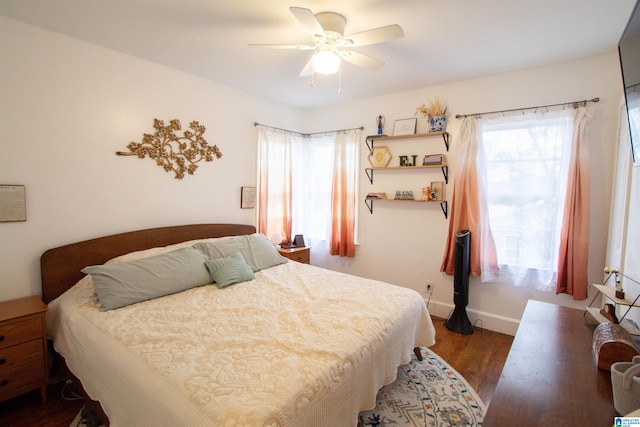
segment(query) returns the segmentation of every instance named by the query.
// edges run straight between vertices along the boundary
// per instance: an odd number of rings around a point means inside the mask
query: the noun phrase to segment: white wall
[[[600,96],[602,102],[590,105],[594,112],[591,129],[592,173],[592,214],[589,282],[601,283],[604,261],[619,100],[622,94],[616,53],[506,74],[468,80],[319,109],[303,111],[171,69],[5,18],[0,16],[0,184],[26,184],[28,221],[21,223],[0,223],[0,301],[40,292],[39,257],[48,248],[79,240],[118,232],[158,226],[204,222],[254,223],[255,210],[239,210],[240,186],[255,184],[255,121],[287,129],[317,131],[365,125],[364,134],[375,134],[375,116],[385,115],[388,133],[395,119],[413,117],[416,106],[438,94],[447,104],[451,115],[570,101]],[[439,272],[448,225],[438,205],[376,205],[372,216],[360,202],[360,246],[355,259],[331,258],[313,251],[313,264],[394,283],[423,292],[425,279],[436,283],[429,309],[444,317],[452,307],[452,279]],[[140,141],[144,132],[152,132],[153,119],[180,119],[184,125],[195,119],[207,126],[206,139],[221,148],[223,159],[201,164],[196,174],[178,182],[148,159],[115,156],[131,141]],[[485,328],[513,333],[529,297],[567,305],[585,306],[586,302],[573,302],[570,297],[521,289],[495,283],[483,284],[472,278],[469,313],[472,320],[481,319]],[[442,142],[435,138],[418,147],[391,148],[393,155],[444,152]],[[415,185],[415,191],[431,181],[443,180],[437,172],[428,172],[407,183],[399,180],[386,185]],[[452,118],[447,128],[452,136],[450,178],[455,175],[455,150],[460,121]],[[361,197],[375,189],[361,172]],[[361,152],[362,170],[367,164],[364,141]],[[446,193],[454,191],[451,178]]]
[[[633,300],[640,295],[640,255],[640,223],[637,212],[640,208],[640,165],[634,167],[632,163],[630,137],[624,104],[621,104],[621,112],[620,135],[612,191],[611,215],[609,229],[606,265],[618,270],[628,277],[620,276],[621,282],[627,300]],[[640,324],[640,308],[634,308],[627,312],[628,306],[617,306],[617,312],[619,319],[623,316]],[[613,302],[603,297],[601,303],[611,303]],[[607,284],[611,285],[615,283],[612,276]]]
[[[623,268],[624,257],[626,246],[628,222],[629,190],[632,168],[631,160],[630,137],[628,130],[628,123],[626,120],[626,111],[623,99],[621,99],[619,114],[621,121],[619,127],[619,138],[614,166],[614,181],[612,187],[610,213],[611,211],[608,235],[608,239],[606,259],[606,266],[614,268]],[[603,273],[603,277],[608,276]]]
[[[385,133],[392,133],[394,120],[413,117],[417,106],[437,95],[447,104],[450,120],[447,129],[451,134],[452,146],[447,156],[450,164],[450,179],[445,192],[451,196],[456,167],[455,153],[460,122],[454,115],[558,103],[600,97],[600,103],[588,105],[593,112],[590,135],[592,160],[589,283],[601,283],[605,256],[609,211],[609,200],[615,151],[619,101],[622,89],[617,53],[610,54],[520,71],[435,86],[409,92],[399,93],[307,112],[306,125],[311,131],[365,125],[365,134],[376,134],[375,117],[381,114],[386,117]],[[429,305],[431,312],[446,317],[452,308],[453,296],[453,280],[439,271],[445,247],[448,223],[437,204],[419,204],[377,203],[371,215],[361,200],[360,205],[360,246],[354,259],[325,258],[320,254],[312,254],[314,262],[320,265],[405,286],[424,293],[426,279],[435,282],[435,289]],[[484,327],[513,334],[529,298],[571,306],[584,307],[595,292],[590,286],[589,299],[578,303],[566,295],[516,288],[508,284],[482,283],[472,277],[468,310],[472,322],[480,318]],[[417,191],[431,181],[442,180],[442,175],[435,168],[432,172],[410,172],[414,187],[400,174],[374,175],[374,185],[361,173],[360,200],[370,191],[385,191],[393,194],[394,189],[411,189]],[[440,139],[422,140],[422,148],[403,141],[386,142],[397,164],[397,156],[404,154],[423,154],[444,152],[444,145]],[[361,152],[362,169],[368,165],[366,147],[363,142]]]
[[[636,298],[640,293],[640,259],[640,221],[638,213],[640,210],[640,166],[634,166],[631,171],[631,176],[629,190],[629,205],[626,242],[625,255],[624,261],[620,266],[623,273],[634,280],[622,279],[624,290],[628,299]],[[637,324],[640,324],[640,309],[634,308],[631,318],[635,320]]]
[[[299,110],[178,71],[34,27],[0,16],[0,184],[26,184],[27,222],[0,223],[0,301],[40,293],[39,257],[45,249],[76,241],[124,231],[161,226],[209,222],[255,223],[255,210],[240,210],[240,187],[255,184],[255,121],[296,129],[302,118]],[[206,126],[205,138],[221,150],[222,158],[209,163],[201,161],[195,174],[176,180],[151,160],[116,156],[115,151],[125,151],[130,141],[140,142],[144,133],[153,133],[153,119],[180,119],[184,130],[193,119]]]
[[[632,168],[629,195],[629,219],[628,223],[624,267],[624,273],[635,280],[640,282],[640,221],[638,213],[640,210],[640,166],[636,166]],[[636,291],[635,298],[640,291]]]

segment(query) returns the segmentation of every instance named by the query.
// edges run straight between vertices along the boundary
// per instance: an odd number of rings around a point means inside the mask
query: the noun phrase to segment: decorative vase
[[[446,116],[442,115],[441,116],[437,116],[429,117],[429,131],[431,132],[442,131],[445,129],[446,123]]]

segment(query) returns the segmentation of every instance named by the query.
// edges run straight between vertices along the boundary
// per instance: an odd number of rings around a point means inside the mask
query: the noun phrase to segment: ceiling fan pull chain
[[[311,73],[311,80],[310,87],[315,87],[314,76],[314,72],[312,68]]]
[[[338,70],[338,92],[340,95],[341,91],[341,73],[342,67],[341,64]]]

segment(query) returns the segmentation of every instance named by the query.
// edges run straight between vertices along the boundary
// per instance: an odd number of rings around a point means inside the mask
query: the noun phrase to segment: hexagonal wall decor
[[[379,147],[374,147],[371,151],[368,157],[370,164],[374,167],[386,167],[389,163],[392,157],[390,152],[386,146],[381,146]]]

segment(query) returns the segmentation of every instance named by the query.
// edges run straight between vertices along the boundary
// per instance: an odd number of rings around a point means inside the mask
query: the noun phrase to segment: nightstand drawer
[[[44,365],[42,360],[40,360],[23,365],[19,365],[10,369],[4,370],[0,370],[0,402],[14,395],[17,389],[24,389],[29,390],[40,386],[45,379],[46,374]]]
[[[284,257],[288,258],[290,260],[306,264],[310,264],[310,247],[283,248],[281,246],[278,250],[280,254]]]
[[[43,343],[41,338],[24,343],[0,349],[0,375],[7,370],[19,365],[36,361],[43,361]]]
[[[31,340],[35,338],[44,336],[44,332],[42,329],[42,319],[39,317],[1,325],[0,328],[0,349]]]
[[[310,262],[310,256],[309,251],[301,251],[303,252],[293,253],[288,256],[289,260],[290,259],[297,262],[309,264]]]

